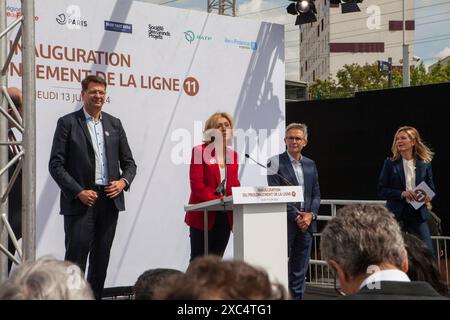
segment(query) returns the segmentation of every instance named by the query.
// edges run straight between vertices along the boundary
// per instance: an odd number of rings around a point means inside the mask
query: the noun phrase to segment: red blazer
[[[221,182],[218,162],[215,156],[215,150],[210,151],[211,146],[204,144],[193,147],[190,168],[190,185],[191,191],[189,204],[195,204],[207,201],[221,198],[222,195],[214,196],[214,192]],[[227,164],[227,171],[226,194],[227,196],[232,194],[232,187],[237,187],[241,185],[238,179],[238,157],[236,152],[227,147],[227,159],[233,159],[232,163]],[[203,211],[186,212],[185,219],[186,224],[197,229],[204,230]],[[215,212],[208,212],[208,230],[211,230],[215,222]],[[233,225],[233,218],[232,211],[228,211],[227,213],[230,229]]]

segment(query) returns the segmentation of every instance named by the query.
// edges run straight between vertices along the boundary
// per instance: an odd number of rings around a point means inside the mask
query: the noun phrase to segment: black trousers
[[[428,222],[423,220],[418,210],[414,210],[411,206],[406,206],[404,212],[403,210],[402,216],[400,221],[398,221],[402,231],[416,235],[419,238],[424,242],[436,258],[436,253],[433,246],[431,236],[428,225]]]
[[[76,263],[85,273],[88,254],[89,256],[89,266],[87,279],[91,286],[96,299],[101,299],[110,256],[110,252],[115,234],[118,217],[118,211],[112,200],[106,197],[104,191],[97,191],[99,196],[94,206],[89,208],[85,214],[81,215],[64,215],[65,243],[66,250],[65,259]]]
[[[208,231],[208,254],[218,255],[222,257],[228,243],[230,235],[230,228],[227,219],[227,213],[223,212],[216,213],[215,223],[212,229]],[[191,255],[190,261],[199,256],[204,256],[204,231],[196,228],[190,227],[190,233]]]

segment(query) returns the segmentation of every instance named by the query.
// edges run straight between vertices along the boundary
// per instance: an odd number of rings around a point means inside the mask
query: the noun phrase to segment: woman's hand
[[[415,191],[410,190],[406,190],[401,193],[401,197],[409,200],[410,201],[417,201],[416,196],[414,192]]]

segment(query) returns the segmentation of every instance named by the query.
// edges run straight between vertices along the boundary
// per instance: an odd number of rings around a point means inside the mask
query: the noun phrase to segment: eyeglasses
[[[335,284],[335,288],[334,288],[336,292],[339,296],[346,296],[346,293],[342,291],[339,287],[338,288],[336,282]]]
[[[291,142],[295,141],[296,142],[304,141],[306,139],[299,137],[287,137],[287,140]]]
[[[333,274],[334,280],[334,289],[339,296],[346,296],[346,294],[338,285],[337,277],[337,273],[335,269],[335,268],[330,265],[328,265],[330,269],[332,276]]]

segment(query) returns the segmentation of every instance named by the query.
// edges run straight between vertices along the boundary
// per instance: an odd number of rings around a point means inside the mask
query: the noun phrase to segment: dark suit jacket
[[[320,192],[317,169],[314,161],[304,156],[303,155],[301,161],[304,177],[304,206],[306,212],[314,212],[317,216],[320,205]],[[292,185],[299,185],[289,157],[286,150],[286,152],[271,158],[268,162],[268,174],[267,178],[269,186],[284,186],[289,185],[288,182]],[[297,217],[297,212],[294,207],[300,210],[300,203],[289,203],[287,207],[287,214],[290,221],[295,222],[295,218]],[[312,221],[309,227],[310,232],[317,232],[317,226],[316,221]],[[275,172],[280,175],[280,176],[273,174]],[[286,179],[281,179],[281,176]]]
[[[209,147],[205,144],[193,147],[190,168],[190,182],[191,192],[189,200],[189,204],[195,204],[207,201],[221,198],[223,195],[215,195],[214,192],[221,182],[219,166],[215,154],[215,150],[204,150]],[[232,195],[232,187],[239,187],[240,183],[238,179],[238,156],[236,152],[228,148],[226,158],[234,160],[229,164],[227,160],[227,171],[226,196]],[[200,214],[204,211],[192,211],[185,214],[185,222],[190,226],[202,230],[204,229],[203,214]],[[209,212],[208,217],[208,230],[211,230],[215,222],[215,214]],[[232,211],[228,211],[228,222],[231,229],[233,224]]]
[[[356,294],[343,297],[339,300],[447,300],[447,298],[443,297],[426,282],[416,281],[409,282],[387,281],[381,281],[379,289],[377,288],[370,289],[366,286],[359,290]]]
[[[390,211],[394,213],[397,219],[400,220],[405,207],[410,205],[405,200],[401,198],[401,193],[406,190],[406,186],[403,162],[401,158],[394,161],[389,158],[387,158],[384,163],[378,182],[378,196],[382,199],[387,200],[386,206]],[[415,179],[417,185],[423,181],[434,191],[435,191],[432,175],[432,169],[431,164],[418,160],[416,162],[416,175]],[[425,204],[418,209],[423,220],[426,221],[429,219],[429,213]]]
[[[59,118],[53,141],[49,164],[49,170],[51,175],[61,189],[60,203],[61,207],[61,214],[66,215],[84,214],[88,208],[76,197],[82,190],[92,188],[95,184],[95,156],[83,109]],[[107,156],[109,179],[113,181],[124,177],[131,185],[136,173],[136,166],[123,128],[120,120],[102,111],[102,122],[104,134],[105,147]],[[125,210],[124,197],[123,192],[113,200],[119,212]]]
[[[22,211],[21,209],[22,201],[22,170],[21,170],[14,183],[12,187],[8,196],[8,220],[15,235],[17,239],[21,239],[21,223],[22,219],[21,215]],[[9,176],[10,180],[17,166],[18,162],[17,162],[12,166],[10,167],[8,172]],[[10,161],[14,156],[12,151],[8,148],[8,157]]]

